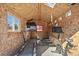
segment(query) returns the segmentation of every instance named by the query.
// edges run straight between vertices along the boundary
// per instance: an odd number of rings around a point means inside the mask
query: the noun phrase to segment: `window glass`
[[[9,13],[8,12],[7,17],[8,27],[8,31],[16,31],[14,32],[20,31],[20,20],[11,14]]]
[[[71,10],[70,10],[66,13],[66,17],[69,16],[71,16]]]

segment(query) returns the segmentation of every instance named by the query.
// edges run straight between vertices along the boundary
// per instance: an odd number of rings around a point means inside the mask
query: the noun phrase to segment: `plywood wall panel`
[[[11,9],[10,11],[12,12],[15,12],[16,15],[20,15],[21,17],[26,19],[27,20],[32,19],[30,18],[38,19],[38,4],[33,4],[35,3],[30,4],[29,3],[25,4],[7,4],[8,8],[8,10]],[[11,11],[11,10],[12,10],[13,11]]]
[[[3,15],[0,15],[1,16],[0,19],[0,55],[4,56],[14,54],[12,53],[16,53],[15,52],[23,43],[23,38],[21,34],[22,33],[8,33],[7,30],[8,32],[7,25],[7,20],[6,15],[7,17],[6,12],[4,9],[4,5],[1,5],[0,6],[2,6],[2,7],[4,11],[2,12],[0,11],[2,14]]]
[[[50,9],[53,9],[43,4],[41,4],[41,19],[46,21],[50,21],[51,19],[51,14],[52,10]]]
[[[66,14],[64,14],[60,17],[63,17],[61,21],[57,19],[59,21],[59,25],[63,28],[64,33],[63,36],[63,40],[66,38],[68,38],[75,34],[78,30],[79,32],[79,15],[78,10],[79,12],[79,6],[77,5],[75,5],[71,7],[71,12],[72,12],[71,16],[67,16],[66,18]]]

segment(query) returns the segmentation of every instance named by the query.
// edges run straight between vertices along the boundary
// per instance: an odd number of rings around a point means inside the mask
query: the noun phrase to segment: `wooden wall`
[[[1,5],[0,6],[0,14],[1,12],[0,17],[0,55],[5,55],[3,56],[8,55],[10,55],[14,53],[23,43],[23,38],[21,34],[22,33],[8,33],[7,30],[8,30],[7,27],[7,20],[6,15],[7,17],[6,13],[6,9],[5,11],[4,6],[3,4]]]
[[[69,37],[70,37],[76,33],[78,30],[79,32],[79,24],[78,26],[79,22],[79,12],[78,14],[79,10],[79,5],[75,5],[71,7],[71,12],[72,12],[71,16],[66,17],[65,15],[61,16],[64,18],[60,21],[59,20],[60,26],[64,27],[63,28],[64,34],[63,36],[64,38]]]

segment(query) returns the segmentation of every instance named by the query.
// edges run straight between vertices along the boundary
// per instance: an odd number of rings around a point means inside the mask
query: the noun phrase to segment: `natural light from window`
[[[7,31],[12,32],[19,32],[20,30],[20,20],[11,14],[9,12],[7,15],[8,28],[9,30]]]
[[[45,5],[50,6],[48,7],[54,8],[54,7],[56,3],[45,3]]]

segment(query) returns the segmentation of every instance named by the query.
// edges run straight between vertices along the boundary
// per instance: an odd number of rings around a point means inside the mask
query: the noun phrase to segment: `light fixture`
[[[45,5],[50,6],[48,7],[54,8],[54,7],[56,3],[45,3]]]

